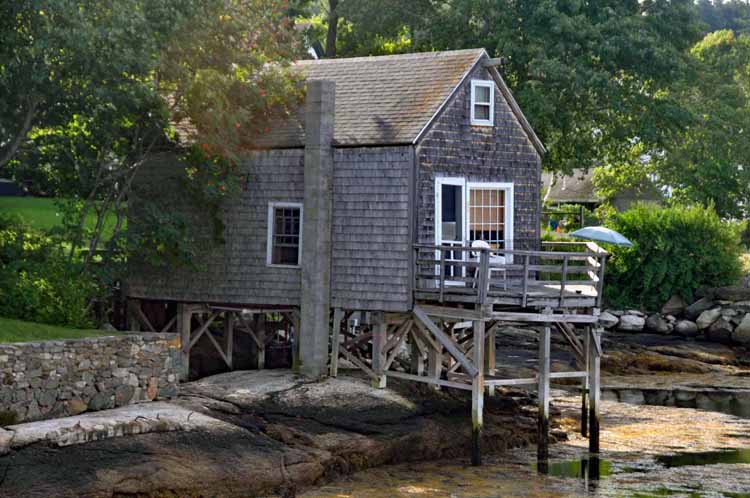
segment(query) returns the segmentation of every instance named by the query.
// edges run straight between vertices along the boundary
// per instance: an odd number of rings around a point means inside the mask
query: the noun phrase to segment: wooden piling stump
[[[472,360],[478,371],[472,380],[472,450],[471,459],[472,465],[477,466],[481,465],[482,461],[481,454],[481,439],[483,419],[484,374],[483,370],[484,360],[485,336],[485,321],[473,321],[473,356]]]
[[[589,384],[589,451],[597,454],[600,450],[600,373],[601,345],[600,339],[601,335],[600,330],[592,328],[589,332],[590,336]]]
[[[550,394],[550,361],[551,339],[551,330],[549,326],[545,326],[540,333],[539,342],[539,362],[538,385],[538,440],[537,457],[540,462],[546,461],[549,457],[549,416]]]

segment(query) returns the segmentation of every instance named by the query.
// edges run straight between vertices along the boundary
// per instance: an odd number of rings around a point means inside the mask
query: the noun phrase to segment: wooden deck
[[[499,305],[535,309],[598,308],[601,303],[605,266],[608,253],[594,243],[546,243],[540,251],[493,249],[480,249],[462,246],[415,245],[415,274],[414,296],[417,303],[459,303],[481,305]]]

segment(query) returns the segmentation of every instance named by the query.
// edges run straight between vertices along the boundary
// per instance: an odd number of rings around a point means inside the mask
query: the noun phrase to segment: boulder
[[[642,331],[645,325],[645,318],[638,316],[629,314],[625,314],[620,318],[619,322],[618,329],[624,331],[638,332]]]
[[[88,404],[79,398],[74,398],[69,400],[65,404],[66,410],[69,415],[77,415],[84,412],[88,409]]]
[[[11,444],[13,437],[13,432],[0,428],[0,456],[4,455],[9,453]]]
[[[599,319],[599,323],[603,328],[609,329],[615,327],[619,322],[618,317],[607,311],[605,311],[600,314]]]
[[[685,301],[678,295],[674,295],[663,306],[661,311],[662,315],[673,315],[678,316],[682,314],[686,307]]]
[[[645,326],[646,330],[656,333],[665,335],[670,333],[671,329],[667,320],[659,314],[657,313],[651,315],[647,318],[645,322]]]
[[[723,287],[715,289],[714,294],[718,300],[719,299],[733,302],[750,300],[750,288],[737,286],[731,286],[727,287]]]
[[[715,304],[713,300],[709,298],[705,297],[688,306],[685,310],[685,315],[689,320],[693,320],[697,319],[700,314],[707,310],[711,309]]]
[[[620,317],[627,313],[626,312],[621,310],[608,310],[609,313],[619,318]]]
[[[640,310],[631,309],[626,311],[626,314],[633,315],[644,318],[646,318],[646,314],[640,311]]]
[[[699,329],[703,330],[708,328],[721,317],[721,310],[722,309],[718,308],[703,311],[697,319],[696,323]]]
[[[705,332],[706,337],[709,341],[726,344],[732,344],[732,337],[733,329],[732,325],[723,318],[719,318],[711,324]]]
[[[746,313],[744,317],[740,323],[732,333],[732,340],[735,342],[746,345],[750,345],[750,313]]]
[[[674,331],[677,335],[684,337],[695,337],[699,335],[699,331],[698,327],[695,322],[688,320],[680,320],[675,324]]]

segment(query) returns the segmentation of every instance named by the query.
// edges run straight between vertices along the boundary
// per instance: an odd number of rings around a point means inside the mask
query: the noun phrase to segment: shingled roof
[[[334,143],[338,145],[366,145],[412,143],[451,94],[456,87],[486,52],[482,49],[407,54],[402,55],[299,61],[293,66],[309,79],[329,80],[336,82],[336,97]],[[269,133],[258,141],[258,145],[270,147],[296,147],[304,144],[303,114],[301,108],[298,115],[284,122],[273,123],[269,128]]]

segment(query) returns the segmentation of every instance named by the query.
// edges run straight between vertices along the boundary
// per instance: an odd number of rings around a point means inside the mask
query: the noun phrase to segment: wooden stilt
[[[584,335],[584,366],[587,376],[582,380],[581,407],[581,434],[584,438],[588,436],[588,409],[589,377],[588,379],[590,356],[590,327],[587,326]]]
[[[373,332],[372,341],[372,369],[379,378],[373,380],[373,387],[382,388],[386,388],[386,377],[384,373],[386,360],[385,349],[385,345],[387,341],[387,324],[382,313],[372,313],[372,328]]]
[[[410,348],[410,372],[418,376],[423,376],[425,372],[425,356],[427,352],[427,346],[421,343],[413,329],[409,334]],[[412,323],[412,329],[414,326]]]
[[[493,325],[486,333],[485,342],[486,342],[485,347],[484,371],[485,375],[491,376],[495,374],[496,356],[496,326]],[[487,386],[487,392],[488,396],[494,396],[495,392],[495,386]]]
[[[258,340],[258,347],[256,359],[256,368],[260,370],[265,368],[266,338],[267,332],[266,328],[267,326],[265,313],[261,312],[255,316],[255,329]]]
[[[234,335],[234,313],[226,310],[225,315],[224,327],[225,345],[225,355],[229,369],[233,371],[233,357]]]
[[[473,362],[477,367],[477,373],[472,380],[472,446],[471,459],[472,465],[477,466],[481,465],[482,461],[481,454],[481,437],[483,421],[484,373],[483,367],[484,363],[485,331],[485,321],[478,320],[473,322]]]
[[[337,377],[338,369],[338,364],[340,341],[342,321],[344,317],[343,309],[337,308],[334,310],[331,342],[332,340],[331,349],[330,366],[329,375],[332,377]]]
[[[300,370],[300,314],[298,310],[294,310],[289,313],[289,318],[292,324],[294,331],[293,353],[292,366],[293,372],[298,374]]]
[[[127,329],[130,331],[134,331],[136,332],[141,331],[141,324],[136,310],[140,310],[141,304],[140,300],[134,299],[128,299],[127,304]]]
[[[589,449],[590,453],[598,453],[600,449],[600,414],[599,410],[600,400],[600,360],[601,356],[600,329],[596,328],[591,328],[590,334],[589,387]]]
[[[188,380],[190,368],[190,350],[191,328],[192,311],[189,306],[183,303],[179,303],[177,306],[177,330],[180,335],[181,353],[181,380],[186,381]]]
[[[538,446],[537,453],[538,461],[543,462],[547,461],[549,457],[549,415],[550,393],[550,360],[551,338],[551,330],[549,326],[545,326],[540,333],[539,342],[539,362],[538,385]]]

